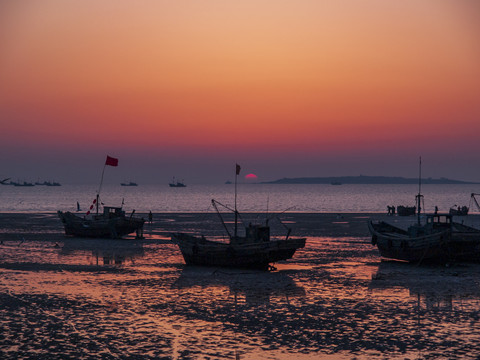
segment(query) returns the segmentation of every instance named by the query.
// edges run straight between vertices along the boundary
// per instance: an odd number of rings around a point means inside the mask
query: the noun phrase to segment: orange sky
[[[107,151],[118,156],[154,154],[157,159],[174,155],[178,161],[214,161],[216,156],[227,162],[240,161],[257,165],[290,162],[293,172],[281,176],[302,176],[357,175],[362,166],[351,170],[352,159],[362,158],[364,162],[391,163],[391,169],[362,168],[382,175],[416,175],[397,173],[403,167],[396,162],[412,163],[422,154],[441,167],[432,176],[464,177],[480,182],[480,171],[465,165],[472,161],[479,165],[480,101],[480,3],[474,0],[261,1],[170,1],[148,0],[138,3],[125,0],[107,1],[0,1],[0,114],[2,147],[14,151],[27,145],[17,163],[37,154],[58,154],[58,150],[68,147],[70,156],[79,156],[85,149]],[[330,170],[310,171],[314,164],[331,166]],[[10,168],[7,157],[2,157],[5,176]],[[265,177],[281,175],[273,169]]]

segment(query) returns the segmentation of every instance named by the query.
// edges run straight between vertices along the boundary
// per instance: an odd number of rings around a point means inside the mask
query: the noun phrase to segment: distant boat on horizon
[[[53,182],[48,181],[44,181],[42,182],[39,181],[35,182],[35,185],[42,186],[61,186],[61,184],[57,182],[53,181]]]
[[[10,182],[10,184],[18,187],[31,187],[35,185],[32,183],[31,183],[24,181],[23,183],[21,182]]]
[[[127,183],[121,183],[121,186],[138,186],[138,184],[134,182],[131,182],[131,181]]]
[[[173,179],[171,183],[169,183],[169,186],[172,187],[186,187],[186,186],[183,181],[182,179],[182,182],[181,182],[177,180],[176,181],[174,176]]]

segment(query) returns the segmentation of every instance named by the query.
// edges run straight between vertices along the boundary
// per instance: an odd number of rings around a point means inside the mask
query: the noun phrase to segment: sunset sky
[[[163,183],[175,176],[189,183],[223,182],[234,177],[234,163],[242,164],[242,174],[255,173],[260,181],[289,177],[358,175],[417,176],[418,157],[422,155],[424,176],[480,181],[480,1],[474,0],[305,0],[179,1],[75,0],[16,1],[0,0],[0,176],[23,180],[54,179],[63,182],[97,182],[106,154],[119,158],[118,182],[131,179],[143,183]]]

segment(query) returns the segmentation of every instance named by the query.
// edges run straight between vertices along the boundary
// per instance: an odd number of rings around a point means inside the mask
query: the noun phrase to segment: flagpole
[[[96,212],[98,216],[98,211],[99,195],[103,184],[104,172],[106,167],[106,163],[105,162],[102,172],[101,179],[99,188],[97,193],[96,206]]]

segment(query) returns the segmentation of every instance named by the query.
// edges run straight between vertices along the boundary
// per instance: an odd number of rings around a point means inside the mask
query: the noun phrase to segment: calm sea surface
[[[343,185],[335,186],[327,184],[309,185],[278,185],[256,184],[238,184],[238,204],[239,211],[250,212],[281,211],[288,210],[294,212],[386,212],[387,205],[415,205],[415,195],[418,191],[418,185]],[[165,185],[141,185],[137,187],[124,187],[119,185],[104,185],[101,194],[102,202],[107,205],[120,206],[124,200],[124,206],[127,211],[134,209],[139,212],[193,212],[214,211],[211,205],[211,198],[232,207],[234,203],[234,185],[190,185],[185,188],[171,188]],[[57,187],[38,186],[28,187],[0,186],[0,212],[55,212],[59,210],[76,210],[76,202],[80,203],[82,210],[87,210],[95,196],[98,185],[67,185]],[[433,211],[436,205],[442,211],[447,211],[453,205],[468,206],[471,192],[480,192],[480,185],[424,185],[422,189],[426,212]]]

